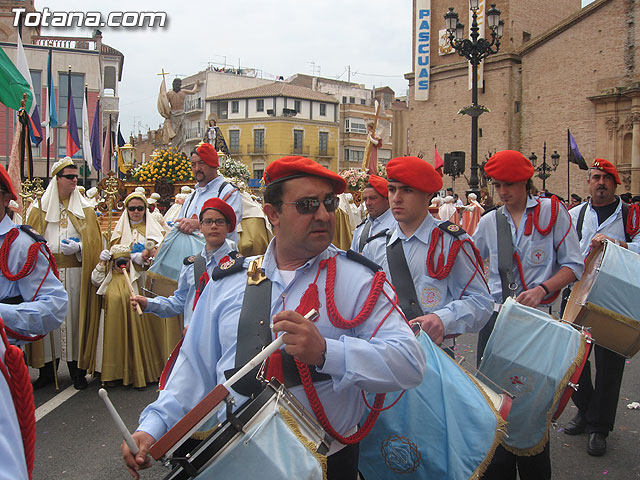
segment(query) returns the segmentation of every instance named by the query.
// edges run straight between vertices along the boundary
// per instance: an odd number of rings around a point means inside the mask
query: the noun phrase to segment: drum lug
[[[246,433],[244,430],[244,423],[235,416],[233,412],[233,407],[235,403],[234,398],[228,395],[225,399],[226,407],[226,417],[229,422],[238,432],[242,433]]]
[[[576,391],[578,390],[579,386],[579,384],[570,382],[568,382],[568,386],[575,390]]]
[[[176,464],[180,465],[180,466],[189,477],[190,478],[194,478],[198,476],[198,471],[191,463],[191,457],[189,453],[184,457],[173,457],[169,463]]]

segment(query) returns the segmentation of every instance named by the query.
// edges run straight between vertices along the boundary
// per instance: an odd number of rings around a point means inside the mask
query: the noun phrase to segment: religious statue
[[[217,126],[216,119],[211,118],[203,141],[210,144],[219,152],[229,155],[229,151],[225,140],[221,130]]]
[[[185,96],[199,92],[200,82],[196,80],[195,85],[191,90],[181,89],[182,81],[180,78],[173,79],[172,90],[166,93],[166,97],[170,105],[170,121],[175,135],[171,140],[173,146],[180,150],[184,144],[185,138],[183,126]]]

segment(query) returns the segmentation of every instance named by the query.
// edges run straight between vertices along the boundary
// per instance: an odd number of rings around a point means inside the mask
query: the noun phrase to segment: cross
[[[165,75],[169,75],[170,74],[169,72],[165,72],[164,69],[165,68],[162,68],[162,72],[157,74],[158,75],[164,76],[163,77],[163,81]]]
[[[542,253],[540,252],[536,252],[535,254],[535,258],[536,257],[539,262],[542,256]]]

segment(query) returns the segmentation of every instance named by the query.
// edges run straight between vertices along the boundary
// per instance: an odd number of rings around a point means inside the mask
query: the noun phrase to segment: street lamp
[[[121,153],[123,162],[123,166],[129,176],[132,167],[133,168],[135,160],[136,149],[131,144],[127,143],[118,149]]]
[[[546,191],[546,179],[550,177],[551,173],[556,170],[559,164],[560,155],[554,149],[554,153],[550,156],[551,158],[552,164],[550,165],[546,163],[546,142],[544,142],[543,153],[543,162],[540,166],[536,167],[537,157],[533,151],[529,158],[530,162],[531,160],[532,165],[537,173],[535,175],[543,181],[543,190]]]
[[[479,27],[477,21],[477,12],[480,7],[480,0],[469,0],[470,8],[472,12],[472,24],[470,30],[470,39],[464,39],[464,25],[458,21],[459,17],[452,6],[444,16],[449,42],[452,48],[461,56],[465,57],[472,64],[472,105],[464,109],[464,113],[472,117],[471,144],[471,160],[469,184],[470,191],[479,195],[478,163],[477,158],[478,136],[478,117],[487,109],[478,103],[477,70],[481,61],[488,56],[498,52],[502,35],[504,23],[500,18],[500,12],[493,3],[485,15],[486,21],[491,33],[491,40],[479,37]]]

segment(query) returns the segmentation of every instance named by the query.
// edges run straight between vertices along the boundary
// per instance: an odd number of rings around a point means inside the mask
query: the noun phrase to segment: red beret
[[[7,171],[1,164],[0,166],[0,183],[4,188],[5,191],[10,194],[13,200],[18,200],[12,184],[11,180]]]
[[[593,163],[592,167],[600,170],[608,174],[612,175],[617,184],[621,184],[621,183],[616,167],[610,162],[606,160],[596,158]]]
[[[302,156],[287,156],[276,160],[269,164],[266,169],[263,176],[265,186],[273,183],[306,176],[315,176],[327,179],[332,183],[335,194],[339,194],[344,192],[346,188],[346,182],[342,177],[310,159]]]
[[[369,177],[368,182],[375,190],[377,193],[386,198],[388,198],[388,182],[385,178],[372,174]]]
[[[219,162],[218,155],[215,149],[210,143],[204,143],[195,149],[198,155],[205,163],[211,167],[219,167]]]
[[[430,164],[424,160],[420,158],[412,156],[398,157],[389,161],[387,165],[387,175],[389,182],[394,181],[400,182],[415,189],[428,193],[433,193],[440,190],[443,184],[442,178]]]
[[[504,150],[494,154],[485,165],[484,170],[487,176],[502,182],[513,183],[529,180],[534,175],[534,169],[531,163],[522,153],[512,150]]]
[[[221,199],[215,197],[207,200],[203,205],[200,213],[202,214],[205,210],[214,209],[220,212],[229,222],[230,232],[234,231],[236,226],[236,216],[234,211],[232,207]]]

